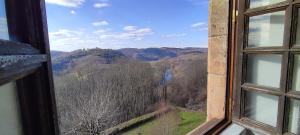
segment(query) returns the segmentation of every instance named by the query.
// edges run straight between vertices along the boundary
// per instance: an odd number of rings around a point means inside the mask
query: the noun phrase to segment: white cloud
[[[101,34],[105,33],[109,31],[109,29],[100,29],[93,32],[95,34]]]
[[[192,24],[191,27],[195,28],[198,27],[203,26],[207,23],[202,22],[199,22]]]
[[[98,22],[93,22],[92,25],[95,26],[106,26],[110,24],[106,21],[100,21]]]
[[[102,8],[109,7],[111,5],[107,3],[95,3],[93,6],[96,8]]]
[[[50,39],[65,38],[72,38],[77,37],[81,35],[82,35],[82,31],[77,31],[65,29],[61,29],[56,32],[50,32],[49,35]]]
[[[192,23],[191,27],[196,30],[199,31],[204,31],[208,30],[207,24],[204,22],[198,22],[193,24]]]
[[[153,34],[154,33],[151,28],[138,28],[135,26],[125,26],[122,32],[114,32],[102,33],[98,33],[101,40],[102,39],[110,39],[127,40],[141,40],[145,37]]]
[[[83,29],[75,30],[64,29],[60,29],[60,30],[54,32],[50,32],[49,34],[50,40],[50,44],[51,50],[71,51],[78,49],[87,48],[93,48],[97,47],[104,48],[106,47],[104,46],[108,44],[108,42],[113,44],[114,43],[110,41],[106,41],[104,42],[100,41],[96,34],[92,34],[87,32]]]
[[[70,46],[76,45],[80,42],[82,42],[82,38],[81,37],[83,36],[83,32],[79,30],[78,31],[66,29],[61,29],[59,30],[54,32],[50,32],[49,35],[49,36],[51,47],[55,49],[56,50],[68,50]],[[60,49],[60,48],[64,48],[65,49]]]
[[[122,29],[125,31],[132,31],[136,30],[136,26],[126,26]]]
[[[69,12],[74,15],[76,14],[76,11],[72,10]]]
[[[77,7],[81,5],[86,1],[84,0],[46,0],[46,2],[50,4],[54,4],[67,7]]]
[[[134,25],[135,29],[133,30],[127,31],[123,30],[119,31],[112,31],[112,30],[108,28],[104,29],[99,29],[93,32],[90,32],[84,29],[73,30],[67,29],[60,29],[56,31],[52,32],[49,33],[51,50],[71,51],[73,50],[85,48],[93,48],[97,47],[102,48],[109,48],[116,49],[124,47],[127,45],[129,46],[133,44],[131,40],[135,40],[137,41],[141,40],[147,36],[153,34],[153,33],[152,29],[148,28],[139,28],[135,26]]]
[[[177,33],[173,34],[163,35],[163,37],[170,38],[174,38],[183,37],[187,35],[186,33]]]

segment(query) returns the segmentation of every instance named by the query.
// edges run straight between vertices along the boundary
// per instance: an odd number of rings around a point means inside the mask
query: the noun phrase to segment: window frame
[[[50,52],[46,17],[45,0],[5,0],[6,13],[8,28],[10,39],[9,41],[5,40],[0,40],[0,86],[11,81],[16,81],[17,87],[17,93],[19,102],[21,119],[21,123],[24,135],[48,135],[59,134],[54,90],[52,72]]]
[[[224,118],[222,119],[214,119],[210,121],[208,121],[191,133],[188,135],[206,135],[219,134],[232,123],[233,115],[233,109],[235,98],[235,94],[237,93],[234,92],[235,86],[236,66],[236,62],[237,36],[238,31],[237,30],[237,15],[238,0],[229,0],[225,2],[229,2],[228,13],[228,27],[227,25],[228,32],[227,53],[227,61],[226,82],[226,91],[225,93],[226,95],[224,103],[225,104],[224,109]]]
[[[265,6],[257,7],[249,9],[250,0],[239,0],[238,10],[239,14],[238,19],[237,33],[239,33],[237,37],[236,62],[236,68],[237,68],[235,76],[234,100],[233,121],[241,124],[251,129],[260,131],[272,134],[294,134],[292,133],[287,133],[288,117],[285,113],[289,113],[288,99],[300,99],[300,92],[290,91],[290,88],[292,81],[293,56],[296,54],[300,54],[300,46],[294,46],[297,29],[297,18],[298,8],[300,8],[300,0],[288,0],[274,4]],[[285,11],[284,30],[283,45],[278,47],[263,47],[247,48],[247,45],[249,17],[270,13],[276,12],[277,11]],[[246,78],[247,54],[282,54],[282,56],[280,86],[279,88],[266,87],[248,83],[246,83]],[[253,91],[277,96],[279,97],[278,104],[278,110],[277,123],[275,128],[266,124],[255,121],[248,118],[244,117],[245,91]]]
[[[1,77],[4,76],[0,73],[0,85],[13,80],[17,80],[18,93],[20,100],[22,123],[25,135],[37,135],[44,134],[42,135],[59,134],[58,123],[58,119],[56,109],[55,97],[53,85],[53,81],[49,43],[46,17],[45,4],[45,0],[34,0],[30,1],[26,0],[6,0],[7,16],[10,34],[17,42],[9,41],[7,44],[0,40],[0,45],[8,45],[7,49],[0,51],[0,57],[5,56],[15,56],[19,55],[34,56],[38,55],[41,57],[33,58],[28,58],[28,60],[37,59],[36,66],[29,69],[24,69],[25,71],[18,73],[19,69],[14,69],[6,72],[11,72],[15,75],[10,75],[4,79]],[[232,112],[234,96],[231,95],[237,94],[234,91],[235,70],[236,38],[237,38],[236,31],[236,16],[237,0],[228,0],[229,4],[228,40],[227,77],[226,84],[225,111],[224,119],[217,119],[209,122],[198,130],[201,132],[195,134],[214,134],[219,133],[232,122]],[[24,51],[18,51],[23,49],[27,49],[36,52],[34,53],[24,53]],[[29,64],[30,65],[35,65],[25,62],[16,66],[23,69],[23,65]],[[8,50],[17,51],[15,54],[9,52]],[[14,49],[13,46],[18,44],[23,44],[17,46]],[[4,61],[1,58],[0,63]],[[12,46],[8,46],[9,43]]]

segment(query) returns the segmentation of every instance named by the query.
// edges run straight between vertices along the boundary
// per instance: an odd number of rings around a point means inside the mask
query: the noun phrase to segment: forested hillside
[[[61,134],[98,133],[113,126],[150,112],[156,111],[161,108],[163,104],[169,104],[197,111],[205,111],[207,70],[207,49],[199,48],[188,48],[184,49],[176,48],[159,48],[137,49],[132,48],[113,50],[94,48],[96,49],[84,49],[71,52],[53,52],[52,57],[56,95],[61,128]]]

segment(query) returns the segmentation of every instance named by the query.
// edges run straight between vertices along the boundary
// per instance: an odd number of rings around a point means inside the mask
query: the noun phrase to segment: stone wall
[[[225,100],[226,84],[227,62],[228,35],[228,30],[229,8],[229,0],[210,0],[209,13],[209,35],[208,40],[209,38],[208,51],[208,84],[207,89],[208,87],[207,100],[207,121],[211,120],[215,118],[220,119],[224,117],[225,109]]]

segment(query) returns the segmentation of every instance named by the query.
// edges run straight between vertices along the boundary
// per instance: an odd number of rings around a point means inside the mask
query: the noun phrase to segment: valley
[[[150,113],[168,106],[175,106],[189,111],[173,111],[166,116],[166,118],[176,116],[176,120],[183,112],[195,112],[195,116],[206,111],[206,93],[207,71],[207,48],[147,48],[143,49],[127,48],[115,50],[95,48],[93,49],[83,49],[70,52],[51,51],[52,58],[56,96],[58,103],[58,109],[60,120],[60,125],[62,134],[80,134],[81,132],[100,133],[100,132],[137,117]]]

